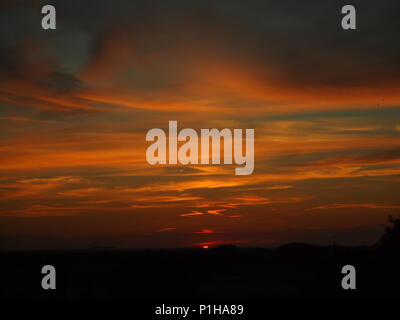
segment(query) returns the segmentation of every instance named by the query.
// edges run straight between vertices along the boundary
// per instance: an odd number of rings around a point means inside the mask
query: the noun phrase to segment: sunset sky
[[[66,1],[1,1],[0,7],[0,249],[86,248],[94,245],[141,248],[150,247],[194,247],[232,243],[242,246],[272,246],[294,241],[324,244],[369,244],[378,240],[390,214],[397,216],[400,210],[400,26],[398,1],[349,1],[357,8],[357,30],[343,30],[340,25],[342,1]],[[149,165],[146,161],[146,132],[153,128],[168,129],[168,120],[178,120],[178,128],[255,129],[255,169],[251,176],[234,176],[235,165]],[[57,9],[57,30],[42,30],[41,6],[52,3]]]

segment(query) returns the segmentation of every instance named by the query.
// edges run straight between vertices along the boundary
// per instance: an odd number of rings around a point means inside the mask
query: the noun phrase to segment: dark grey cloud
[[[49,1],[26,1],[6,2],[7,16],[3,16],[2,23],[8,26],[7,33],[3,33],[3,38],[11,39],[11,34],[18,34],[18,38],[36,36],[51,42],[55,36],[72,30],[77,33],[88,32],[95,38],[100,37],[109,30],[134,35],[134,39],[139,46],[152,41],[159,41],[163,46],[162,40],[172,41],[186,33],[185,40],[190,46],[189,37],[194,42],[199,38],[220,34],[224,45],[234,54],[239,53],[238,57],[258,64],[261,81],[263,71],[268,73],[271,64],[275,66],[275,82],[303,86],[343,86],[394,85],[399,83],[400,27],[397,11],[400,7],[397,1],[355,0],[351,2],[357,9],[358,30],[354,31],[343,31],[340,26],[341,16],[340,9],[347,1],[258,1],[109,1],[102,0],[88,1],[50,1],[57,7],[58,28],[53,35],[39,31],[40,6]],[[102,52],[101,40],[93,43],[91,54],[93,59]],[[157,35],[157,39],[146,39],[146,36],[153,37]],[[22,13],[26,9],[30,14]]]

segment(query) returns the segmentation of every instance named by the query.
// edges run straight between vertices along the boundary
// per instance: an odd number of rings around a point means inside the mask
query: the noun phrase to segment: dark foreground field
[[[97,248],[77,251],[56,251],[12,252],[0,254],[0,299],[130,299],[167,301],[174,300],[236,300],[296,299],[400,299],[400,278],[398,253],[381,252],[377,247],[352,247],[332,246],[324,247],[301,244],[291,244],[274,249],[256,248],[239,248],[228,246],[205,249],[126,250]],[[341,267],[351,264],[357,269],[356,290],[343,290],[341,286]],[[43,290],[41,286],[41,267],[48,264],[56,267],[56,290]]]

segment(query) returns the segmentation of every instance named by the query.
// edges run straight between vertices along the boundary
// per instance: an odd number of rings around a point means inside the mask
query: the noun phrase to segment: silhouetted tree
[[[388,219],[390,224],[390,225],[385,228],[385,232],[379,242],[379,246],[382,252],[388,254],[399,253],[400,247],[400,218],[394,218],[390,215]],[[397,259],[397,254],[396,257]]]

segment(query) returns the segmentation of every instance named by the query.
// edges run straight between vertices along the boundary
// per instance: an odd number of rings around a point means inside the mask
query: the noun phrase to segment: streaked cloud
[[[356,204],[348,203],[344,203],[342,204],[323,205],[312,208],[309,209],[311,210],[332,209],[341,209],[356,208],[377,209],[400,209],[400,205],[388,205],[384,204],[364,203],[354,203]]]

